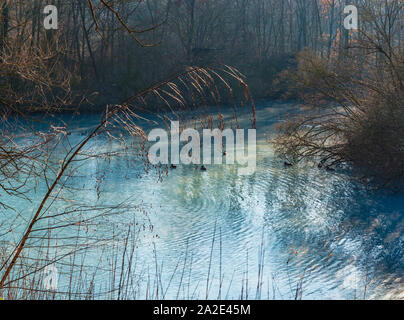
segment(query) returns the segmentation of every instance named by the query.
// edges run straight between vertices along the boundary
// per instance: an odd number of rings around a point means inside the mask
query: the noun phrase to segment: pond
[[[210,165],[205,172],[180,164],[159,182],[155,174],[139,175],[140,168],[124,166],[118,158],[101,164],[90,158],[80,169],[88,174],[86,178],[71,180],[70,185],[76,184],[75,198],[94,203],[124,202],[128,199],[143,204],[152,229],[144,231],[136,246],[137,290],[133,298],[155,297],[169,299],[183,298],[262,299],[337,299],[404,298],[404,195],[371,190],[353,180],[346,171],[327,172],[314,165],[301,165],[286,169],[282,160],[276,158],[269,139],[275,134],[275,125],[287,118],[294,105],[262,101],[257,104],[257,167],[254,175],[241,176],[233,165]],[[80,139],[80,129],[90,127],[100,118],[95,115],[80,116],[80,123],[69,139]],[[104,172],[100,200],[94,183],[99,169]],[[14,200],[13,205],[22,211],[31,209],[32,204]],[[147,293],[154,287],[159,288],[163,288],[159,295]],[[43,193],[43,189],[39,188],[32,192],[39,200]],[[243,119],[248,124],[248,114]],[[91,147],[97,147],[97,139]],[[131,220],[123,220],[123,226]]]

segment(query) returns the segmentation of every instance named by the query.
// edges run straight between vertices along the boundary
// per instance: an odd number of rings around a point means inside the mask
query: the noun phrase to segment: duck
[[[285,161],[284,164],[285,167],[294,167],[292,166],[294,165],[289,162]]]
[[[201,171],[207,171],[207,169],[203,164],[201,167]]]
[[[171,163],[170,169],[175,169],[178,167],[176,165],[172,164]]]
[[[318,167],[320,169],[322,169],[324,165],[324,164],[326,161],[327,160],[323,159],[319,162]]]

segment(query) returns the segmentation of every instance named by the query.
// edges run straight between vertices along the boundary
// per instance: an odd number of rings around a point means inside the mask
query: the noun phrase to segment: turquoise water
[[[75,188],[74,199],[80,199],[89,204],[130,202],[143,205],[151,228],[144,231],[136,247],[136,261],[140,267],[133,273],[139,276],[139,291],[134,297],[143,298],[147,295],[145,285],[157,273],[153,271],[158,266],[163,288],[167,288],[164,298],[205,298],[207,293],[210,298],[295,299],[297,286],[300,298],[308,299],[404,298],[404,196],[383,191],[372,191],[352,180],[346,171],[326,172],[311,164],[285,169],[282,161],[274,157],[270,139],[275,133],[274,125],[287,118],[287,111],[293,110],[291,105],[262,102],[257,107],[257,170],[252,176],[239,176],[236,166],[220,165],[207,166],[207,171],[203,172],[191,166],[179,165],[176,170],[170,170],[160,182],[154,173],[144,175],[140,165],[128,165],[120,158],[107,161],[88,160],[79,167],[83,175],[69,181],[69,185]],[[69,139],[80,141],[80,132],[95,123],[99,117],[87,115],[80,117],[79,122]],[[17,200],[14,205],[27,212],[35,206]],[[90,148],[106,148],[106,141],[97,138]],[[118,221],[123,231],[130,220],[126,217]],[[89,232],[101,232],[106,226],[91,227]],[[38,198],[43,195],[43,189],[39,188],[32,193]],[[103,181],[97,192],[97,178]],[[248,123],[247,114],[244,121]]]

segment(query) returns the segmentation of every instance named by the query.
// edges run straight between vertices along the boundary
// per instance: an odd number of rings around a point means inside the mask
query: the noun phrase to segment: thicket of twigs
[[[403,1],[381,1],[378,5],[366,5],[360,8],[361,16],[361,23],[359,31],[353,34],[349,42],[333,59],[329,60],[307,51],[300,54],[298,70],[295,75],[288,73],[295,81],[295,89],[300,93],[308,108],[301,115],[280,126],[280,134],[275,142],[278,153],[295,162],[306,160],[313,160],[323,167],[349,163],[353,165],[363,177],[369,178],[378,185],[403,185],[404,173],[404,44],[400,41],[404,26],[403,13]]]

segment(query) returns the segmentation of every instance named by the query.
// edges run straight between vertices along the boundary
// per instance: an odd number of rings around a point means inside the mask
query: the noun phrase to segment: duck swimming
[[[284,163],[285,168],[286,167],[293,167],[293,164],[290,163],[286,161]]]
[[[319,162],[318,167],[319,169],[323,168],[324,165],[326,161],[327,160],[323,159]]]

